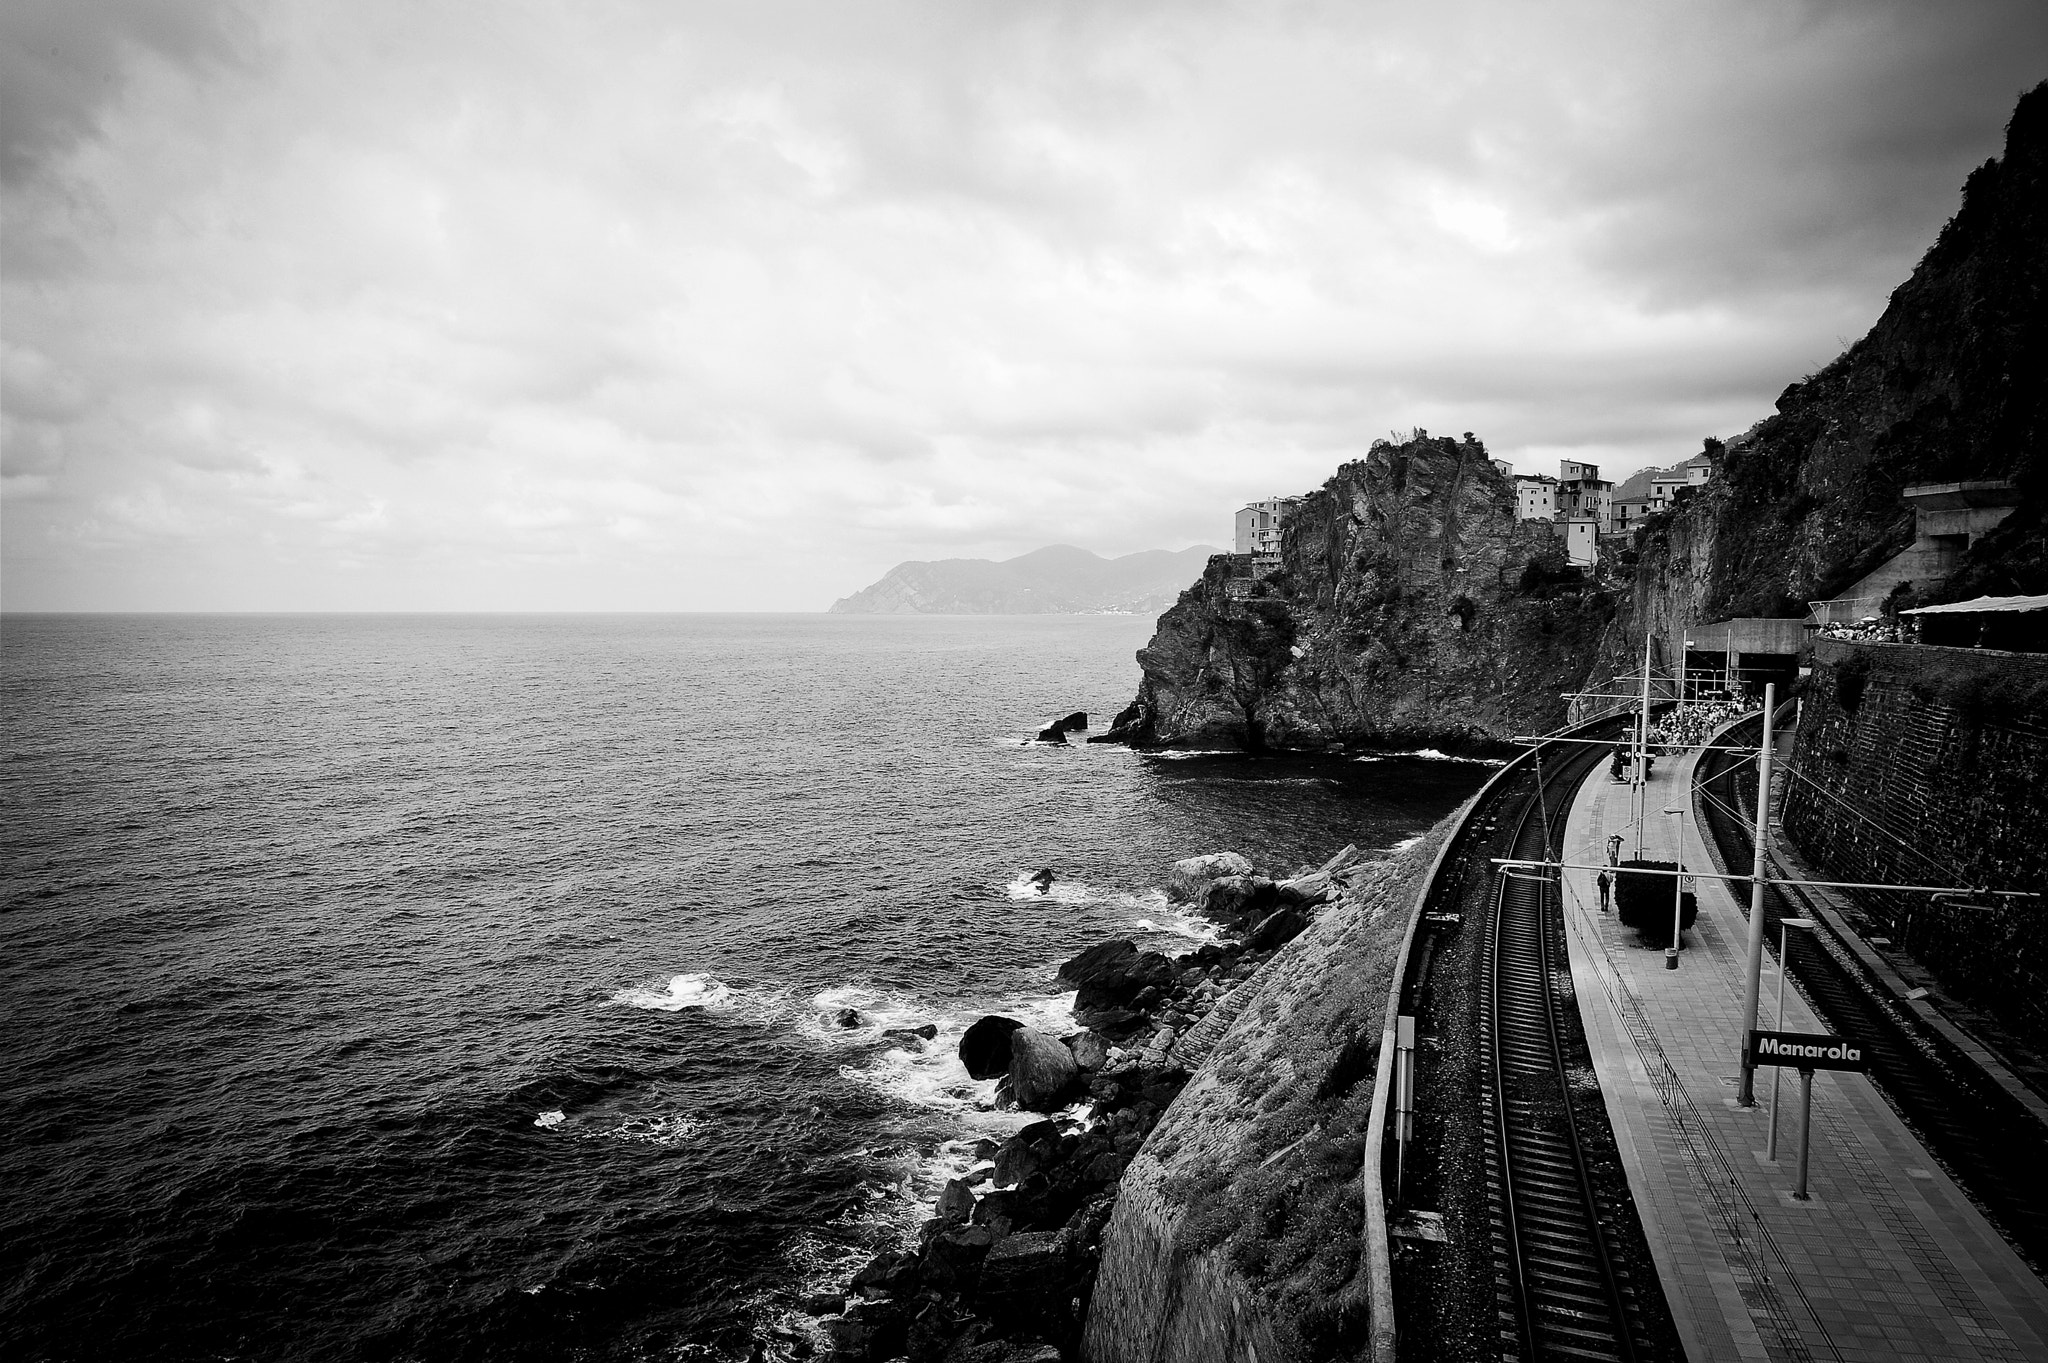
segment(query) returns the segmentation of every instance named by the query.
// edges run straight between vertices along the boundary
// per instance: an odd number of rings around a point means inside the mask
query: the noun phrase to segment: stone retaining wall
[[[1782,813],[1784,830],[1829,876],[1849,880],[2048,890],[2048,704],[2048,657],[1822,639],[1816,643],[1814,672],[1803,698],[1793,760],[1800,778],[1786,783]],[[2048,1049],[2048,899],[1989,912],[1934,903],[1926,894],[1865,894],[1859,897],[1896,941],[1932,971],[1947,991],[1990,1014],[2035,1048]]]

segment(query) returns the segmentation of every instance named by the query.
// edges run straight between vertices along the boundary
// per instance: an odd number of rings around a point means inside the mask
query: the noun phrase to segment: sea
[[[8,616],[0,619],[0,1132],[0,1358],[39,1359],[378,1360],[744,1359],[757,1339],[779,1356],[806,1294],[839,1287],[866,1257],[911,1235],[945,1180],[973,1163],[972,1142],[1019,1126],[956,1061],[960,1030],[987,1011],[1067,1030],[1072,999],[1053,984],[1059,961],[1109,935],[1185,952],[1215,933],[1159,890],[1172,860],[1229,848],[1281,873],[1318,863],[1349,842],[1384,855],[1463,801],[1491,768],[1433,756],[1267,758],[1029,742],[1047,719],[1084,708],[1098,733],[1135,692],[1150,619],[1112,616],[971,617],[700,615]]]

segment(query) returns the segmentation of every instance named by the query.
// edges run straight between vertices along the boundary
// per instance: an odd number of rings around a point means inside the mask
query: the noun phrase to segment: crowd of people
[[[1715,731],[1745,714],[1748,707],[1733,699],[1721,698],[1684,702],[1668,713],[1652,727],[1649,737],[1653,750],[1667,754],[1679,753],[1701,746]]]
[[[1903,617],[1895,616],[1872,615],[1853,622],[1840,622],[1823,624],[1818,632],[1821,637],[1861,642],[1906,643],[1914,642],[1912,623]]]

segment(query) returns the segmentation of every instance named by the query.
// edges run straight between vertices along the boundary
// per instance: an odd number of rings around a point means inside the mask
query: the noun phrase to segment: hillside
[[[1216,549],[1200,545],[1179,551],[1143,551],[1109,559],[1076,547],[1057,544],[1006,560],[959,559],[902,562],[873,584],[832,604],[832,613],[1025,614],[1110,612],[1151,613],[1170,605]]]
[[[1638,664],[1643,638],[1737,616],[1800,617],[1809,601],[1834,595],[1911,541],[1912,518],[1899,493],[1914,482],[2011,477],[2023,493],[2018,511],[1974,546],[1953,579],[1914,586],[1923,603],[1991,593],[2048,593],[2048,217],[2048,82],[2024,95],[2009,123],[2005,153],[1968,176],[1961,206],[1868,334],[1827,367],[1785,388],[1773,414],[1737,437],[1705,442],[1714,475],[1679,506],[1652,518],[1592,573],[1565,567],[1556,541],[1514,517],[1512,493],[1473,436],[1381,441],[1304,499],[1284,528],[1281,571],[1256,581],[1228,579],[1249,566],[1218,558],[1170,611],[1140,658],[1144,679],[1113,735],[1140,745],[1320,746],[1388,741],[1454,743],[1549,729],[1564,717],[1560,692],[1597,688]]]

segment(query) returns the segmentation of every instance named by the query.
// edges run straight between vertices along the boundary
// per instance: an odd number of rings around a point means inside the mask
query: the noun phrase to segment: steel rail
[[[1632,1363],[1639,1355],[1632,1316],[1616,1270],[1574,1110],[1555,990],[1552,899],[1554,878],[1502,877],[1497,887],[1487,946],[1486,1029],[1502,1207],[1504,1256],[1523,1358],[1608,1356]],[[1529,837],[1531,818],[1543,817],[1546,838],[1567,815],[1570,797],[1595,763],[1574,758],[1544,778],[1524,803],[1508,844],[1517,851]],[[1514,1055],[1524,1079],[1551,1090],[1534,1094],[1511,1082],[1505,1067]],[[1554,1102],[1559,1130],[1545,1130],[1533,1115]],[[1546,788],[1562,795],[1554,816],[1544,810]],[[1572,1251],[1577,1240],[1591,1253],[1582,1263]],[[1569,1164],[1568,1181],[1554,1172],[1560,1161]],[[1604,1306],[1607,1319],[1601,1322],[1590,1306]]]

